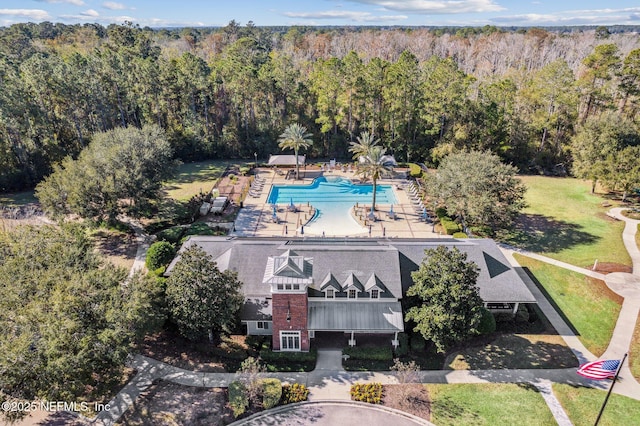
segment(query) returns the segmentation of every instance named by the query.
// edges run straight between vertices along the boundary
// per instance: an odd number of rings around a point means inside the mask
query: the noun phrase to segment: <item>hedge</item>
[[[467,234],[463,232],[455,232],[452,236],[454,237],[452,238],[456,238],[463,239],[468,238]]]
[[[275,352],[269,349],[261,349],[260,352],[260,357],[263,361],[268,362],[272,362],[281,363],[293,361],[296,362],[306,362],[315,361],[317,358],[317,352],[315,349],[308,352]]]
[[[440,223],[441,225],[444,229],[446,234],[448,235],[452,235],[460,231],[460,226],[449,218],[444,217],[440,219]]]
[[[391,361],[393,358],[393,354],[391,346],[373,348],[355,347],[349,347],[343,349],[343,354],[348,355],[350,360],[363,360],[386,361]]]
[[[421,352],[425,350],[426,346],[426,341],[422,335],[418,333],[413,333],[411,336],[410,342],[411,346],[411,349],[416,352]]]
[[[233,412],[234,417],[238,417],[245,413],[246,410],[249,405],[249,401],[245,386],[238,381],[234,381],[229,384],[228,389],[229,405]]]
[[[303,384],[295,383],[291,385],[282,385],[282,404],[296,403],[306,401],[308,398],[309,391],[307,387]]]
[[[400,356],[399,357],[407,355],[409,351],[409,336],[405,333],[399,333],[398,336],[399,344],[397,348],[395,348],[395,352],[396,356]]]
[[[160,231],[157,235],[158,240],[162,241],[166,241],[172,243],[177,243],[181,238],[185,232],[185,228],[181,226],[173,226],[173,227]]]
[[[411,177],[416,178],[418,178],[422,176],[422,170],[419,165],[418,165],[414,163],[409,163],[408,165],[409,169],[409,173]]]
[[[175,255],[175,248],[170,242],[164,241],[159,241],[152,243],[147,252],[145,263],[149,270],[156,270],[169,264]]]
[[[261,380],[260,384],[262,389],[262,404],[264,409],[269,409],[275,407],[280,402],[282,395],[282,385],[280,380],[275,378],[266,378]]]

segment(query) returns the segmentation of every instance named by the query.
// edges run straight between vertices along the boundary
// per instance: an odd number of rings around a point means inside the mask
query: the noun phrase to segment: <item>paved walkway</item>
[[[625,298],[609,347],[601,358],[620,358],[628,350],[640,308],[640,252],[635,241],[635,234],[639,221],[626,218],[620,214],[621,209],[611,209],[610,216],[627,222],[622,239],[633,261],[633,274],[617,273],[605,275],[564,263],[539,255],[518,250],[521,254],[603,280],[614,291]],[[559,425],[572,425],[551,389],[551,383],[563,383],[607,389],[611,382],[591,381],[577,375],[574,368],[562,369],[478,370],[456,370],[420,371],[419,382],[427,383],[531,383],[539,390]],[[264,373],[264,377],[275,377],[285,382],[306,384],[310,390],[309,400],[324,414],[319,418],[331,419],[330,414],[340,410],[325,401],[350,401],[349,386],[356,382],[379,382],[385,384],[399,383],[392,372],[347,372],[342,369],[341,350],[328,349],[319,351],[316,370],[308,373]],[[137,370],[136,375],[109,404],[111,409],[98,414],[95,423],[105,425],[113,425],[144,390],[156,380],[163,380],[188,386],[203,387],[225,387],[239,376],[233,373],[207,373],[188,371],[139,355],[131,359],[131,366]],[[505,253],[536,298],[542,310],[581,362],[597,359],[585,347],[514,259],[512,248],[502,247]],[[640,386],[626,365],[621,370],[621,381],[614,387],[614,392],[640,400]],[[132,271],[144,261],[144,254],[149,241],[140,233],[136,232],[140,246]],[[295,419],[301,413],[284,407],[278,411],[280,418],[298,424]],[[269,415],[269,419],[259,416],[247,419],[239,424],[255,425],[273,424],[273,418]],[[383,423],[410,424],[397,419],[392,419]],[[365,420],[367,414],[361,414],[363,421],[374,426],[378,425]]]

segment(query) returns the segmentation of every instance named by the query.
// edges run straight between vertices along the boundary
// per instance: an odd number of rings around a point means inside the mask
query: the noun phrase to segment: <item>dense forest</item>
[[[156,30],[129,25],[17,24],[0,29],[0,192],[32,188],[66,157],[76,158],[94,134],[119,127],[158,125],[164,130],[177,157],[185,161],[213,158],[252,158],[255,151],[262,158],[279,151],[277,137],[289,123],[299,122],[314,135],[310,156],[349,158],[348,145],[363,131],[373,132],[398,160],[436,164],[449,153],[465,150],[488,150],[525,172],[571,172],[573,148],[588,146],[589,135],[598,134],[600,127],[615,124],[616,150],[638,144],[638,112],[640,105],[640,38],[636,32],[609,33],[608,29],[557,31],[533,28],[508,31],[494,27],[450,30],[386,28],[266,28],[232,22],[224,28]]]

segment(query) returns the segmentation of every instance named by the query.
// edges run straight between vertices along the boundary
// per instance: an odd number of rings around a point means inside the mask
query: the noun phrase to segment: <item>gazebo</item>
[[[296,155],[270,155],[268,163],[269,166],[291,166],[295,167],[296,163]],[[298,155],[298,164],[304,167],[305,163],[306,157],[305,155]]]

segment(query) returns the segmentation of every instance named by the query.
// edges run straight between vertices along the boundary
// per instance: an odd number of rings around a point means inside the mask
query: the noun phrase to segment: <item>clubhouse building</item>
[[[411,275],[424,260],[425,250],[443,245],[449,248],[455,247],[467,254],[467,260],[478,264],[479,274],[477,282],[479,293],[486,307],[494,313],[515,313],[520,304],[536,303],[535,299],[517,273],[510,265],[493,240],[487,239],[418,239],[300,238],[293,239],[279,238],[192,236],[183,244],[183,249],[195,244],[211,256],[219,269],[235,271],[243,285],[245,301],[239,315],[249,335],[271,335],[273,351],[308,351],[312,339],[326,332],[339,332],[348,334],[350,345],[355,345],[359,334],[388,334],[390,344],[398,345],[398,333],[404,331],[404,321],[401,300],[413,283]],[[179,253],[167,269],[166,276],[170,274],[179,257]]]

